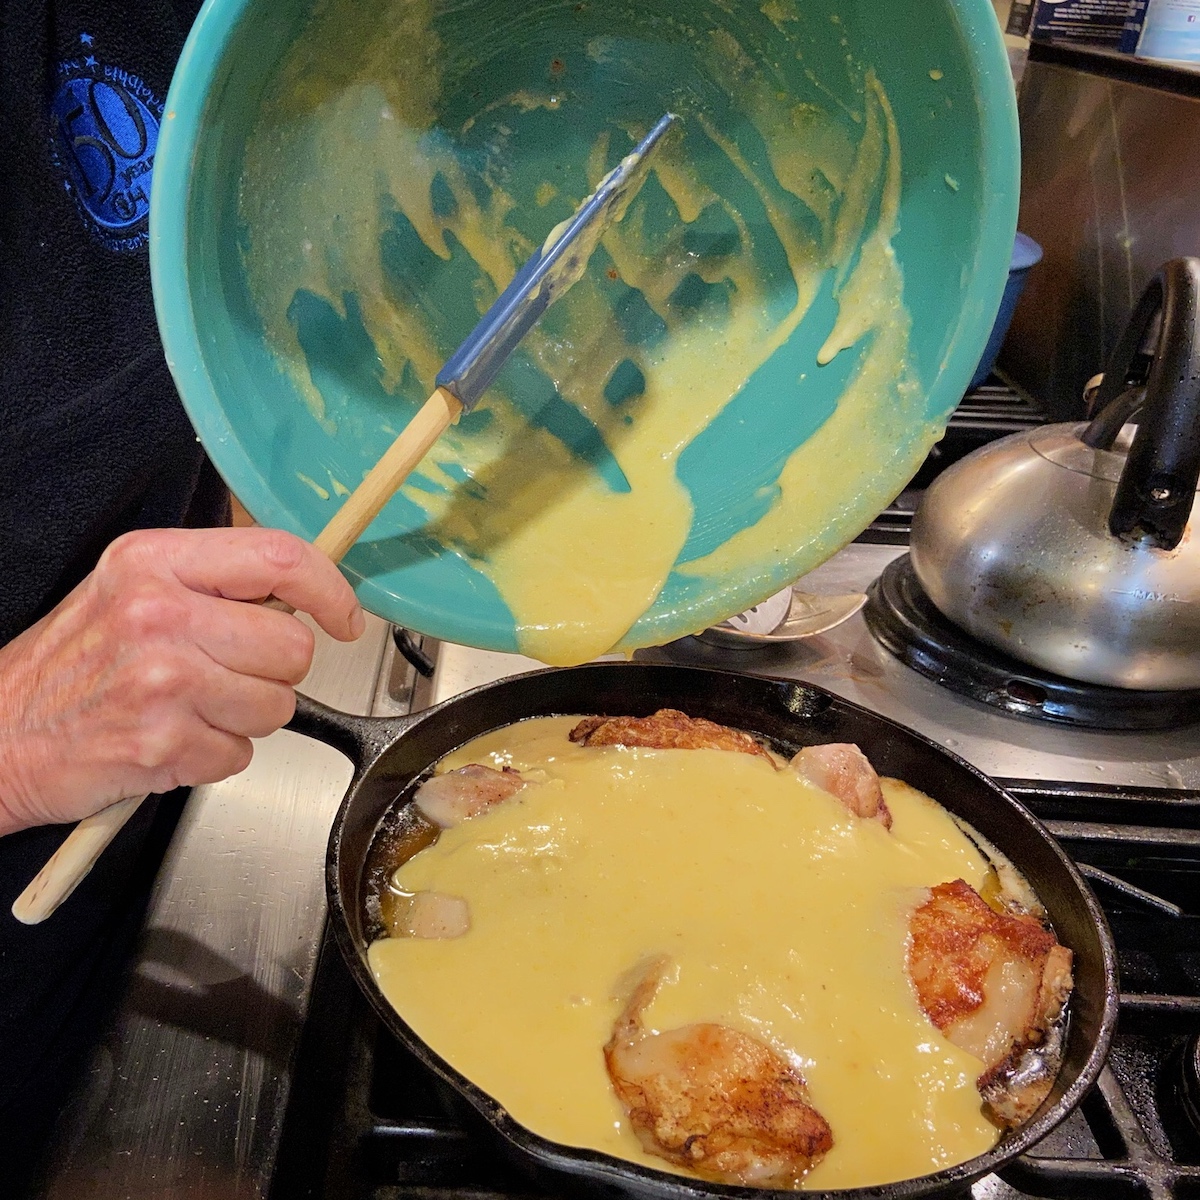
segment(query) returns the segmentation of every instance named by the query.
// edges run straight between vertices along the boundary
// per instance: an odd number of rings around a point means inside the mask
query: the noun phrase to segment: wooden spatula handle
[[[462,403],[445,388],[437,388],[380,460],[348,498],[313,543],[336,563],[343,558],[444,432],[462,413]]]
[[[65,901],[89,872],[104,850],[145,799],[145,795],[122,799],[79,823],[12,905],[13,917],[25,924],[36,924],[46,919]]]
[[[338,564],[443,433],[462,413],[462,404],[450,391],[438,387],[367,476],[349,497],[314,541],[314,545]],[[146,797],[128,797],[80,821],[11,907],[14,917],[29,925],[45,920],[67,899]],[[265,606],[290,613],[294,611],[288,604],[271,596]]]

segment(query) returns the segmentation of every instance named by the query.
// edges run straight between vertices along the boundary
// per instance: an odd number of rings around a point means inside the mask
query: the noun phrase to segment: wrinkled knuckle
[[[164,539],[171,532],[163,530],[136,530],[120,536],[106,547],[97,564],[97,572],[104,574],[122,574],[143,568],[148,559],[162,551]]]
[[[294,690],[290,687],[280,687],[273,705],[273,725],[275,729],[283,728],[294,716],[296,705],[296,696]]]
[[[173,654],[155,655],[141,666],[139,682],[141,691],[149,704],[160,705],[184,699],[192,689],[192,674],[183,661]]]
[[[177,776],[190,743],[184,721],[168,717],[144,724],[131,740],[128,756],[132,763],[150,774],[155,792],[180,785]]]
[[[281,668],[279,678],[292,685],[300,683],[308,673],[315,650],[315,634],[309,627],[299,620],[293,620],[293,628],[287,648],[281,653],[278,660]]]
[[[280,571],[292,571],[303,563],[308,553],[308,545],[297,537],[282,530],[263,530],[259,535],[261,539],[261,553],[265,561]]]
[[[179,633],[188,626],[189,612],[186,598],[173,589],[157,582],[147,582],[130,590],[119,602],[120,619],[126,635],[139,640],[147,641]]]

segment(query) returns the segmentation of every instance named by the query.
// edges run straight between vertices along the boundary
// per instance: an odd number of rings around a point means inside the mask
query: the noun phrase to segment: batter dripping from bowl
[[[813,82],[800,6],[775,0],[749,22],[781,49],[759,63],[755,45],[704,18],[686,35],[688,69],[659,40],[657,15],[632,11],[622,36],[582,37],[577,22],[527,7],[528,36],[545,23],[572,83],[545,91],[480,78],[471,49],[444,45],[435,6],[389,0],[364,23],[353,0],[323,0],[266,87],[260,122],[246,146],[239,196],[246,284],[269,347],[321,435],[319,460],[290,463],[283,486],[335,505],[428,396],[443,360],[546,236],[628,151],[643,119],[628,98],[608,122],[595,121],[609,102],[587,90],[611,73],[658,112],[678,111],[681,125],[657,153],[650,181],[557,309],[552,323],[532,330],[472,417],[449,431],[374,527],[372,579],[392,574],[388,539],[401,538],[418,564],[449,556],[494,588],[521,652],[549,664],[583,663],[609,650],[661,644],[739,612],[817,565],[869,523],[915,471],[942,430],[909,347],[912,325],[894,241],[901,233],[901,137],[892,103],[873,65],[839,51],[834,74],[845,100]],[[766,475],[735,468],[718,507],[746,514],[726,523],[707,498],[707,445],[729,446],[730,404],[761,420],[761,393],[788,398],[769,435],[784,453]],[[322,360],[325,331],[346,323],[336,343],[362,352],[366,403]]]
[[[862,1187],[917,1176],[975,1157],[1039,1108],[1057,1073],[1064,1010],[1071,986],[1071,955],[1045,926],[1037,900],[1008,863],[927,797],[897,780],[881,780],[856,746],[810,746],[788,760],[743,732],[663,709],[649,718],[542,718],[494,731],[444,758],[374,857],[380,938],[370,947],[370,964],[385,996],[428,1044],[531,1129],[549,1139],[723,1182],[776,1187]]]

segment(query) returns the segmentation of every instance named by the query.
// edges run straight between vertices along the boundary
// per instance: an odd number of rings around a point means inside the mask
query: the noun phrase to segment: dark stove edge
[[[1029,807],[1040,819],[1066,822],[1101,821],[1117,826],[1148,826],[1185,829],[1200,829],[1200,790],[1130,785],[1114,785],[1034,779],[1001,778],[996,781]]]

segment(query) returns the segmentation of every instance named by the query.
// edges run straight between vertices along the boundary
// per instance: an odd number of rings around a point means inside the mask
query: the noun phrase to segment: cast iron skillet
[[[804,1195],[887,1200],[961,1193],[974,1180],[998,1169],[1041,1139],[1079,1104],[1103,1065],[1116,1019],[1118,993],[1114,947],[1104,916],[1085,882],[1039,821],[975,768],[920,735],[822,690],[793,682],[687,667],[624,663],[608,663],[528,674],[476,689],[416,715],[394,719],[352,717],[300,696],[291,729],[317,737],[347,754],[356,765],[352,782],[332,828],[327,859],[327,893],[336,936],[351,973],[391,1033],[477,1110],[528,1166],[556,1173],[560,1188],[571,1175],[571,1188],[648,1200],[698,1200],[702,1197],[754,1200],[796,1195],[715,1184],[660,1172],[594,1152],[553,1143],[524,1129],[496,1102],[447,1064],[411,1030],[381,995],[367,966],[363,878],[365,861],[375,831],[404,788],[448,752],[479,735],[522,719],[560,714],[647,715],[665,706],[759,734],[784,751],[825,742],[857,742],[881,775],[896,776],[932,796],[991,840],[1025,875],[1048,910],[1059,940],[1074,952],[1075,985],[1063,1065],[1052,1093],[1036,1115],[985,1155],[928,1176],[873,1188]]]

